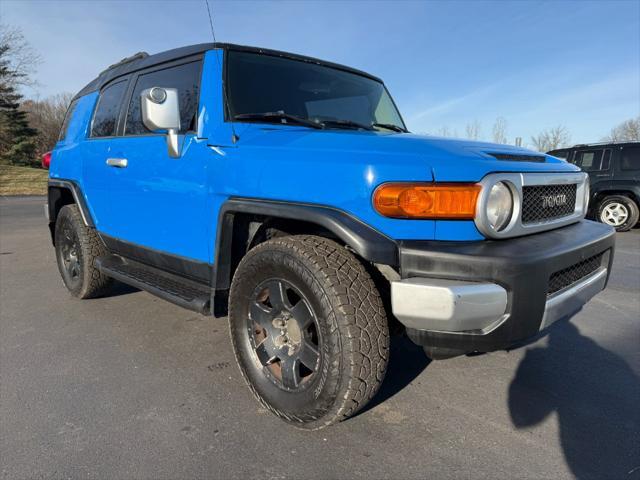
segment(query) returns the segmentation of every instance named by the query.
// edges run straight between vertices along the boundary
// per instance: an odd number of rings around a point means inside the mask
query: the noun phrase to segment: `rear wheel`
[[[112,284],[113,280],[104,275],[95,267],[94,262],[96,258],[107,253],[106,249],[94,230],[86,226],[83,221],[77,205],[72,204],[62,207],[57,217],[55,229],[55,248],[58,267],[65,286],[73,296],[83,299],[95,297],[104,294]]]
[[[618,232],[627,231],[635,226],[638,222],[640,212],[637,204],[630,198],[623,195],[614,195],[603,198],[598,207],[598,218],[600,222],[613,226]]]
[[[354,414],[368,402],[378,390],[386,371],[389,349],[389,335],[384,306],[371,278],[361,263],[348,251],[333,241],[313,236],[291,236],[272,239],[257,246],[244,257],[235,273],[230,293],[229,318],[232,341],[240,370],[255,395],[264,406],[283,419],[303,428],[316,429],[337,422]]]

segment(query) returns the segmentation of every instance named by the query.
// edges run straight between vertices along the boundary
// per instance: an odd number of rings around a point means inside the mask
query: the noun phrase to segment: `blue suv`
[[[584,220],[589,194],[587,174],[561,159],[512,146],[420,136],[409,133],[383,81],[368,73],[312,58],[271,50],[218,43],[190,46],[152,55],[141,52],[108,68],[74,97],[51,160],[47,213],[60,273],[71,295],[82,299],[106,294],[114,278],[201,314],[227,317],[236,358],[249,387],[263,405],[284,420],[304,428],[319,428],[352,416],[374,396],[384,377],[389,357],[389,332],[405,333],[433,359],[504,349],[523,343],[555,321],[571,315],[606,286],[613,258],[614,230],[609,226]]]

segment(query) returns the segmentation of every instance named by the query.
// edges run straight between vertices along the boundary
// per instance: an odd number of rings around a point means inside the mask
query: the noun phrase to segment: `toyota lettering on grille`
[[[542,202],[542,208],[552,208],[558,206],[562,206],[567,204],[567,194],[558,194],[556,195],[545,195],[541,196]]]

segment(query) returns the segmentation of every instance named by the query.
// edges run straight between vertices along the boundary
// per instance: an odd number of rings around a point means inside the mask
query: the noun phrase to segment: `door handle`
[[[128,160],[125,158],[109,158],[106,160],[106,164],[113,167],[120,168],[126,168],[128,164]]]

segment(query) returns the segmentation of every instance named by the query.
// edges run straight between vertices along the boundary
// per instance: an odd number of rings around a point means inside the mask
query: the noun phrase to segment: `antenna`
[[[217,42],[214,28],[212,15],[209,3],[209,0],[205,0],[209,21],[211,32],[213,39],[215,45]],[[224,100],[225,108],[228,114],[228,98],[226,85],[224,79],[222,79],[223,96]],[[235,143],[239,140],[239,136],[236,134],[234,124],[233,122],[230,122],[232,131],[232,142]],[[219,57],[216,53],[216,57],[221,75],[222,73],[222,67],[220,63]]]
[[[210,27],[214,43],[216,43],[216,39],[215,34],[213,23],[212,16],[208,0],[205,0],[206,5],[207,9]]]

